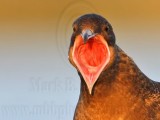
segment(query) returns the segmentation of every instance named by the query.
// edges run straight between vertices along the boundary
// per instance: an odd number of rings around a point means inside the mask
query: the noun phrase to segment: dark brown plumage
[[[71,42],[69,50],[69,59],[71,63],[78,71],[81,81],[80,97],[75,111],[74,120],[160,120],[160,83],[151,80],[141,72],[137,66],[130,57],[125,54],[115,43],[115,37],[111,26],[106,19],[98,15],[94,14],[87,14],[79,18],[73,23],[73,27],[74,31],[71,38]]]

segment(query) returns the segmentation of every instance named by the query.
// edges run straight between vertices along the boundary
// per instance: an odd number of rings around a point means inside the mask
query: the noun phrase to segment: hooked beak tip
[[[96,34],[97,33],[93,33],[90,29],[85,29],[87,30],[82,31],[81,35],[84,41],[84,43],[86,43],[88,39],[89,39],[95,36]]]

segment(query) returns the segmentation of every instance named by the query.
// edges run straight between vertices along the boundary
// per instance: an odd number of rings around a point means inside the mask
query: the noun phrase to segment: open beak
[[[81,34],[82,37],[84,41],[84,43],[86,43],[88,39],[89,39],[95,36],[96,34],[97,33],[93,33],[90,29],[85,29],[87,30],[83,30]]]
[[[75,41],[73,47],[70,51],[70,56],[71,61],[81,74],[82,75],[87,86],[90,94],[92,94],[92,89],[95,83],[103,70],[108,63],[110,59],[110,52],[109,47],[106,41],[103,36],[97,33],[92,32],[90,29],[84,29],[80,35],[76,36]]]

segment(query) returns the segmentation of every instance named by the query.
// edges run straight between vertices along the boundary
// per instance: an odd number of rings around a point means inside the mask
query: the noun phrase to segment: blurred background
[[[113,0],[108,1],[104,0],[58,0],[60,1],[52,0],[1,0],[0,3],[0,120],[72,120],[76,103],[77,103],[79,94],[80,81],[75,69],[69,64],[67,55],[70,38],[72,31],[72,22],[78,17],[86,13],[96,13],[101,15],[108,19],[112,25],[116,35],[117,44],[130,56],[131,56],[143,72],[150,78],[156,81],[160,81],[159,77],[160,65],[160,17],[160,0],[139,0],[129,1],[125,0],[117,1]]]

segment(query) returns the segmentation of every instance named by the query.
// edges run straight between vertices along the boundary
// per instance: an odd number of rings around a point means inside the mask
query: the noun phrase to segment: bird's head
[[[73,33],[71,39],[69,51],[69,60],[71,64],[75,67],[82,76],[87,86],[90,93],[91,94],[93,86],[103,71],[109,67],[113,62],[115,53],[114,51],[115,41],[115,36],[113,32],[112,27],[108,21],[106,19],[99,15],[93,14],[87,14],[78,18],[73,24]]]

